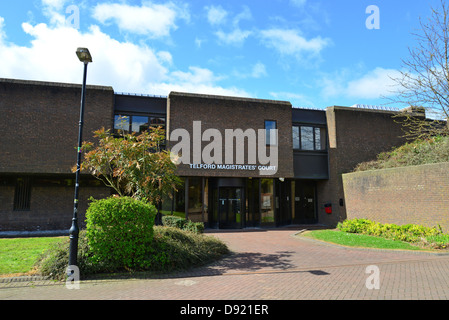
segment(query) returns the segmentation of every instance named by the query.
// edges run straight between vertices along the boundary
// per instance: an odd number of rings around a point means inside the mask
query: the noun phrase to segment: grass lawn
[[[4,239],[0,239],[0,276],[16,274],[32,273],[33,266],[41,254],[52,244],[62,239],[58,237],[44,237],[42,238],[24,238]]]
[[[316,230],[302,233],[301,236],[303,236],[323,241],[337,244],[352,247],[362,247],[369,248],[388,249],[415,250],[423,250],[423,249],[405,242],[401,241],[391,240],[378,237],[365,235],[361,234],[349,233],[336,230]]]

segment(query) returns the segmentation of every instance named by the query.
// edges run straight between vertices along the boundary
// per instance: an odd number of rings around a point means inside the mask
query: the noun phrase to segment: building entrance
[[[311,181],[296,180],[292,186],[292,195],[294,195],[294,205],[292,209],[294,210],[293,219],[293,223],[300,224],[312,224],[317,223],[316,208],[316,182]]]
[[[218,206],[219,222],[219,228],[243,228],[244,213],[243,206],[244,201],[243,197],[244,193],[244,188],[228,187],[220,187],[219,190]]]

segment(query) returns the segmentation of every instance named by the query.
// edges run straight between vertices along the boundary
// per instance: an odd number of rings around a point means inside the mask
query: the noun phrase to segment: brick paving
[[[408,300],[412,299],[449,300],[449,255],[385,250],[347,248],[306,239],[295,236],[298,230],[290,229],[273,229],[275,230],[209,231],[210,235],[218,237],[227,243],[233,254],[211,265],[165,277],[149,279],[103,280],[82,281],[78,290],[68,290],[63,283],[56,284],[50,281],[0,282],[0,300],[190,300]],[[366,272],[367,267],[373,265],[378,268],[380,277],[379,289],[368,289],[367,281],[371,274]]]

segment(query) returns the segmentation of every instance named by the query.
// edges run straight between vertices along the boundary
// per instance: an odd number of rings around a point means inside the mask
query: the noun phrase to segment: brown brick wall
[[[394,121],[395,120],[391,117],[397,113],[388,111],[333,106],[326,109],[329,139],[329,180],[318,182],[317,186],[318,200],[318,218],[319,222],[330,226],[335,226],[339,221],[343,221],[346,217],[346,204],[342,181],[342,174],[347,173],[352,171],[358,163],[375,159],[380,152],[391,150],[393,147],[401,145],[406,141],[403,137],[402,126]],[[326,214],[324,208],[325,203],[332,203],[333,214]],[[343,206],[340,206],[340,199],[343,199]]]
[[[168,137],[174,129],[183,128],[189,132],[192,140],[192,129],[193,121],[201,121],[202,131],[211,128],[219,130],[223,138],[223,159],[225,154],[224,145],[225,129],[240,129],[244,131],[248,129],[265,129],[265,120],[277,120],[279,143],[279,155],[278,172],[270,177],[282,177],[286,178],[293,177],[292,127],[292,106],[289,102],[240,98],[199,95],[180,93],[171,93],[169,97],[168,114],[169,123],[167,129]],[[182,176],[210,176],[243,177],[259,177],[259,171],[229,170],[198,170],[192,169],[187,165],[178,165],[178,174]],[[203,147],[210,143],[203,142]],[[245,160],[247,155],[245,148]],[[249,144],[245,143],[246,149]],[[191,151],[193,156],[193,147]]]
[[[21,231],[52,230],[69,230],[73,214],[73,209],[74,187],[55,187],[33,186],[31,190],[31,204],[30,211],[13,211],[14,191],[14,187],[8,186],[0,187],[0,227],[0,231]],[[85,227],[85,213],[91,196],[98,200],[110,196],[110,189],[103,187],[82,187],[80,190],[80,202],[78,214],[78,220],[80,228]]]
[[[12,80],[0,79],[0,112],[1,116],[0,125],[0,143],[2,151],[0,155],[0,173],[71,173],[71,167],[76,164],[76,152],[79,122],[81,95],[81,85]],[[113,123],[114,95],[112,88],[108,87],[88,86],[84,119],[84,140],[92,140],[92,132],[102,127],[111,128]]]
[[[407,224],[420,224],[431,227],[440,224],[444,232],[449,232],[449,163],[442,163],[417,166],[378,170],[346,174],[343,175],[344,190],[346,201],[347,219],[364,218],[382,223]]]

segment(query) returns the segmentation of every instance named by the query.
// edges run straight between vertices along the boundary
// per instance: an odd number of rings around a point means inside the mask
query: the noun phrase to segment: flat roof
[[[82,84],[67,83],[57,82],[52,82],[40,81],[30,80],[12,79],[4,78],[0,78],[0,83],[4,83],[19,84],[25,85],[46,86],[58,87],[71,88],[81,88]],[[86,86],[88,89],[103,90],[113,91],[113,88],[111,86],[89,85],[88,83]]]

